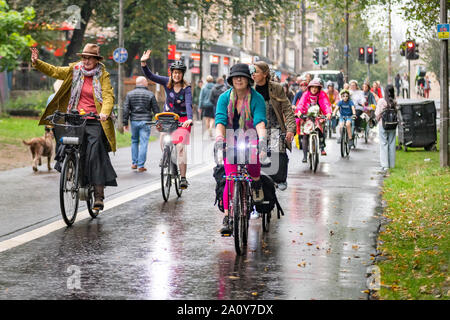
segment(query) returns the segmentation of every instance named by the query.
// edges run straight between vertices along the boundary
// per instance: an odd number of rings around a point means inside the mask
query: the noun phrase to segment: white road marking
[[[0,252],[6,251],[15,247],[37,239],[59,229],[68,227],[62,219],[46,225],[4,241],[0,242]],[[161,182],[159,181],[144,188],[129,193],[109,201],[105,203],[104,209],[100,215],[104,215],[106,211],[127,202],[131,201],[149,193],[153,192],[161,188]],[[188,171],[187,178],[193,177],[212,169],[215,165],[210,164],[200,168]],[[76,223],[90,217],[87,209],[77,213]]]

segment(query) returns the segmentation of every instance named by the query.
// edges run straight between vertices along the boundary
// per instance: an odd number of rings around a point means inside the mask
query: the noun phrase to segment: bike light
[[[238,145],[238,149],[243,150],[244,150],[246,146],[245,143],[239,143]]]
[[[171,136],[169,135],[165,135],[163,139],[163,141],[165,144],[169,144],[171,141]]]

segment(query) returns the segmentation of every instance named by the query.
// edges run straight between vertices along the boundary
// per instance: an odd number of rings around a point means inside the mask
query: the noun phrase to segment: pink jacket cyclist
[[[331,108],[331,104],[327,95],[325,91],[319,90],[318,94],[313,95],[309,89],[312,86],[317,86],[322,87],[319,80],[313,79],[308,85],[308,91],[306,91],[298,102],[296,107],[296,113],[300,112],[303,114],[307,114],[309,106],[312,104],[318,104],[320,108],[322,114],[326,115],[332,112]]]

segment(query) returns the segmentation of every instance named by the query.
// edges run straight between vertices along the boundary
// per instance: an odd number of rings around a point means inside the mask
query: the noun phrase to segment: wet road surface
[[[378,144],[372,141],[368,144],[360,143],[349,159],[341,159],[336,139],[327,142],[328,157],[321,157],[317,174],[310,172],[307,165],[301,163],[301,151],[295,149],[290,155],[288,190],[276,193],[285,213],[279,221],[273,216],[268,234],[263,232],[260,219],[250,221],[248,250],[245,256],[235,256],[233,238],[221,238],[219,232],[223,216],[213,204],[215,183],[209,161],[191,166],[189,170],[198,174],[188,179],[191,185],[178,200],[172,191],[168,204],[163,202],[160,189],[156,189],[160,179],[156,172],[159,154],[150,152],[150,172],[140,176],[129,169],[129,155],[122,155],[119,161],[113,163],[119,176],[118,183],[123,186],[106,200],[111,201],[124,195],[136,193],[144,187],[154,186],[155,190],[106,210],[96,219],[79,220],[70,228],[60,228],[46,235],[0,253],[0,299],[367,299],[366,274],[375,250],[375,239],[378,226],[380,176],[376,174],[378,167]],[[57,174],[40,174],[35,181],[22,186],[25,192],[18,203],[21,211],[10,213],[11,203],[0,206],[3,241],[45,224],[42,220],[37,226],[26,225],[37,211],[45,219],[45,209],[33,202],[42,182],[49,180],[47,186],[57,181]],[[59,220],[57,193],[53,192],[53,211],[54,217],[47,217],[48,221]],[[13,227],[22,230],[6,235],[13,222],[8,221],[13,217],[15,221]],[[27,175],[18,169],[15,176]],[[5,181],[10,172],[0,176]]]

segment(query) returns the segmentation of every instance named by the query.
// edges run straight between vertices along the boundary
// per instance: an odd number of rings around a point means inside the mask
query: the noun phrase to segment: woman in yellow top
[[[95,44],[87,44],[81,53],[76,54],[81,56],[81,61],[72,63],[65,67],[57,67],[42,61],[38,59],[38,52],[37,48],[32,48],[31,60],[34,67],[38,70],[49,76],[63,81],[61,87],[47,106],[38,124],[51,124],[44,119],[58,110],[62,112],[69,112],[75,110],[88,113],[92,112],[100,117],[100,121],[93,119],[87,119],[85,134],[81,152],[81,162],[83,175],[82,180],[83,185],[89,184],[94,186],[94,209],[103,210],[104,186],[117,186],[116,175],[107,152],[116,150],[115,132],[113,123],[110,117],[114,102],[114,96],[110,81],[110,77],[104,65],[100,62],[103,58],[100,54],[99,46]]]

